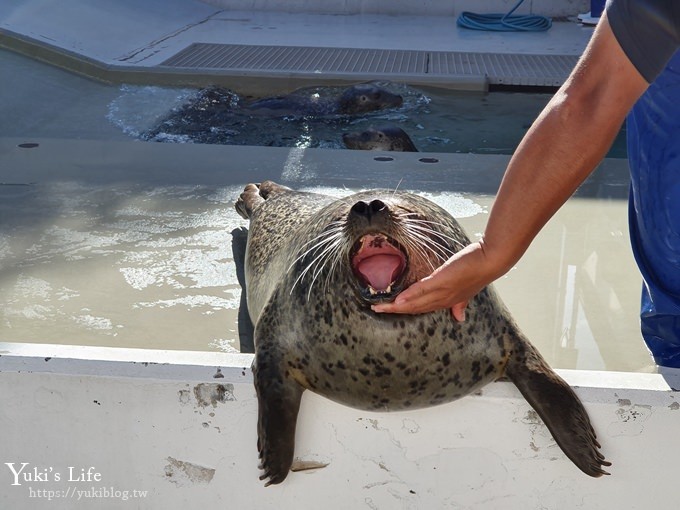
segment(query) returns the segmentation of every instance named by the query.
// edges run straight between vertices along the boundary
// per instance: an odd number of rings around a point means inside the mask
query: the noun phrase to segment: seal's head
[[[403,102],[402,96],[393,93],[383,88],[373,84],[358,84],[346,89],[338,100],[338,113],[351,114],[362,113],[389,108],[393,108],[401,106]]]
[[[396,295],[402,289],[409,265],[409,257],[406,247],[397,239],[404,238],[399,232],[398,224],[392,216],[388,205],[379,198],[368,202],[361,200],[356,201],[349,210],[345,227],[347,239],[352,243],[348,256],[354,279],[355,288],[363,299],[371,303],[393,300]]]
[[[299,281],[304,281],[309,275],[306,288],[310,293],[318,280],[323,292],[329,292],[333,289],[350,288],[361,303],[367,306],[376,303],[393,301],[400,292],[410,285],[428,275],[463,245],[465,238],[455,239],[443,233],[445,225],[437,220],[436,214],[423,208],[421,204],[397,192],[365,192],[337,201],[324,208],[315,219],[318,235],[299,250],[297,261],[301,264]]]
[[[406,152],[419,152],[407,133],[402,129],[396,126],[382,126],[378,128],[370,128],[361,132],[344,133],[342,137],[344,145],[349,149],[358,150],[376,150]]]

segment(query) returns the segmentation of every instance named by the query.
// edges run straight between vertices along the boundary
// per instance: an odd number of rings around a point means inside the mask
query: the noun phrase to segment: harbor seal
[[[563,451],[584,473],[596,477],[607,474],[602,467],[611,465],[603,457],[586,410],[572,389],[549,366],[523,334],[491,286],[485,288],[469,302],[466,322],[455,322],[449,310],[409,316],[373,313],[370,304],[393,300],[400,291],[426,275],[470,241],[456,220],[444,210],[419,195],[397,191],[366,191],[342,198],[295,191],[272,182],[247,185],[234,206],[241,216],[250,220],[246,251],[245,270],[248,312],[255,326],[253,374],[258,401],[258,447],[263,478],[268,486],[285,480],[293,460],[296,421],[303,391],[309,390],[337,402],[359,409],[378,411],[414,409],[446,403],[462,397],[503,376],[510,378],[542,419]]]
[[[338,114],[360,114],[388,108],[395,108],[402,105],[403,99],[401,95],[393,93],[381,86],[371,83],[361,83],[345,88],[339,96],[330,92],[332,88],[313,87],[300,89],[287,95],[265,98],[255,101],[247,106],[248,111],[256,111],[275,112],[281,115],[291,115],[320,116]]]
[[[375,150],[405,152],[418,152],[418,150],[407,133],[402,129],[396,126],[382,126],[377,128],[370,128],[361,132],[344,133],[342,137],[344,145],[349,149],[358,150]]]

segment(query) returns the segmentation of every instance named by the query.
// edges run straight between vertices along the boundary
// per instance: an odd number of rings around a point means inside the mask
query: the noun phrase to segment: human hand
[[[416,314],[425,313],[441,309],[450,308],[453,316],[457,321],[462,322],[465,320],[465,310],[467,305],[467,301],[462,302],[449,305],[449,300],[450,291],[443,277],[436,277],[434,272],[432,275],[428,276],[412,285],[398,295],[394,302],[378,304],[371,307],[373,311],[379,313]]]
[[[485,286],[491,282],[493,278],[488,272],[481,269],[486,262],[483,248],[481,243],[473,243],[449,259],[430,275],[415,283],[406,289],[397,296],[394,302],[372,305],[373,312],[383,313],[418,314],[443,309],[450,309],[455,319],[461,322],[465,320],[465,310],[469,299]]]

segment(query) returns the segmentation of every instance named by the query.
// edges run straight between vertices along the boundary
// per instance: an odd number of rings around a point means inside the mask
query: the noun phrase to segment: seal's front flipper
[[[292,191],[292,189],[288,187],[284,186],[273,181],[263,181],[260,186],[259,192],[263,199],[267,200],[267,199],[278,194]]]
[[[280,193],[292,191],[290,188],[271,181],[266,181],[262,183],[253,183],[247,184],[243,191],[240,195],[235,204],[235,208],[239,215],[245,219],[251,219],[254,210],[266,200]]]
[[[287,476],[293,461],[296,423],[303,389],[280,369],[279,357],[271,351],[258,345],[256,359],[253,365],[253,370],[258,400],[258,449],[261,462],[260,467],[264,472],[260,477],[261,481],[267,479],[265,486],[281,483]]]
[[[264,198],[260,194],[260,185],[252,183],[246,186],[241,194],[235,204],[235,209],[240,216],[245,219],[251,219],[253,212],[257,206],[264,202]]]
[[[611,465],[599,451],[600,447],[586,410],[570,386],[553,371],[532,346],[528,345],[524,352],[514,352],[510,359],[506,368],[506,374],[514,383],[526,399],[541,417],[562,450],[577,467],[590,476],[597,477],[608,474],[602,467]]]

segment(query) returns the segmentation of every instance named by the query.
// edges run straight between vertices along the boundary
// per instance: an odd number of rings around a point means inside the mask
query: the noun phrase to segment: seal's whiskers
[[[339,249],[342,245],[342,222],[335,222],[313,239],[304,244],[298,252],[299,254],[288,269],[289,272],[300,262],[308,258],[312,259],[304,268],[300,273],[293,285],[290,292],[292,293],[296,286],[309,274],[312,278],[308,291],[308,299],[315,282],[319,275],[323,270],[329,261],[331,261],[331,268],[336,267],[339,256]],[[326,277],[328,282],[329,276]]]
[[[311,294],[311,291],[318,277],[327,265],[328,262],[331,261],[330,266],[331,269],[327,271],[324,288],[327,293],[330,278],[333,269],[337,263],[338,255],[340,252],[339,248],[342,246],[342,240],[339,238],[326,247],[321,255],[315,259],[315,261],[320,260],[316,264],[316,268],[314,271],[308,292],[308,300]],[[322,256],[323,258],[319,260]]]
[[[395,196],[398,190],[404,179],[403,176],[399,181],[392,194],[393,198]]]
[[[431,249],[440,260],[446,260],[456,252],[448,246],[447,239],[436,231],[416,226],[410,226],[407,230],[409,235],[424,243],[427,248]]]
[[[459,241],[441,232],[430,227],[430,225],[438,225],[434,222],[431,222],[410,217],[409,215],[404,215],[400,224],[403,234],[400,240],[407,248],[417,254],[430,268],[432,271],[456,252],[451,246],[452,243],[462,245]],[[432,260],[432,254],[436,257],[437,261]]]
[[[403,216],[407,219],[406,224],[411,225],[419,225],[428,230],[429,232],[438,237],[449,241],[461,248],[465,248],[465,244],[458,239],[441,232],[430,227],[438,227],[447,228],[446,224],[439,222],[431,221],[418,218],[413,218],[411,213]]]
[[[432,261],[425,246],[429,246],[431,240],[422,236],[408,232],[406,236],[399,241],[404,245],[408,252],[412,252],[429,266],[431,271],[436,270],[436,265]],[[417,242],[412,237],[421,238],[423,239],[416,239],[421,242]]]

